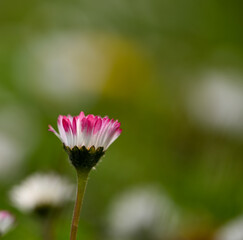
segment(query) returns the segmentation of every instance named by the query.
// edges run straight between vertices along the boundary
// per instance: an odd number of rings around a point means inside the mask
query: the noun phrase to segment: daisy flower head
[[[179,212],[175,204],[165,192],[152,185],[136,187],[129,189],[117,196],[111,204],[108,212],[107,219],[108,232],[109,238],[117,240],[123,239],[128,240],[146,239],[155,240],[164,239],[168,240],[173,239],[177,239],[176,232],[179,227]]]
[[[101,157],[112,143],[118,138],[121,133],[120,123],[116,120],[110,119],[107,116],[103,118],[99,116],[95,116],[91,114],[86,116],[82,111],[78,116],[71,117],[70,115],[66,116],[59,115],[57,123],[59,132],[56,132],[53,127],[49,125],[49,131],[53,132],[62,142],[66,151],[67,152],[72,163],[76,168],[91,168],[95,166]]]
[[[236,218],[232,220],[231,220],[221,227],[216,233],[214,237],[214,240],[239,240],[243,239],[243,216],[241,215]]]
[[[35,173],[26,179],[19,185],[14,187],[10,192],[10,199],[15,207],[24,212],[28,213],[33,212],[38,214],[42,214],[48,213],[52,209],[56,209],[61,207],[71,200],[72,200],[72,196],[74,191],[74,186],[65,178],[58,175],[54,173]]]
[[[7,211],[3,210],[0,210],[0,236],[1,236],[8,232],[13,226],[15,222],[15,217]]]

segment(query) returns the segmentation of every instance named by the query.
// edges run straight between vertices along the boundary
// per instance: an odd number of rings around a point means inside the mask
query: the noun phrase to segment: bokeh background
[[[109,149],[102,161],[91,175],[86,193],[79,231],[80,239],[93,240],[161,239],[206,240],[218,239],[235,240],[232,236],[228,239],[222,231],[238,219],[243,213],[243,64],[242,0],[184,0],[105,0],[101,1],[79,0],[61,0],[57,1],[37,0],[0,0],[0,208],[9,210],[17,216],[17,227],[5,236],[6,240],[28,239],[35,240],[41,239],[38,223],[29,215],[25,215],[13,207],[8,196],[9,190],[32,173],[54,171],[69,178],[75,184],[75,174],[59,141],[53,134],[47,131],[49,123],[56,127],[56,119],[59,114],[78,115],[81,110],[87,114],[106,115],[119,120],[122,124],[123,133]],[[55,224],[55,239],[68,239],[73,203],[69,204],[57,218]],[[159,227],[153,230],[154,215],[161,211]],[[242,222],[235,232],[239,235],[243,228]],[[161,195],[154,202],[152,192]],[[123,200],[128,203],[124,206],[118,202]],[[160,236],[153,237],[156,230]]]

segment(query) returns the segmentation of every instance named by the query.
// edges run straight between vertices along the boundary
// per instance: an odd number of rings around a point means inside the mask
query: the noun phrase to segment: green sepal
[[[76,146],[71,149],[63,144],[64,148],[67,153],[72,164],[77,170],[91,170],[98,162],[105,152],[103,150],[105,149],[102,147],[98,147],[96,150],[94,146],[93,146],[88,149],[84,146],[83,145],[80,149]]]
[[[45,218],[49,216],[50,214],[59,209],[59,207],[49,204],[41,204],[43,205],[36,206],[33,211],[34,214],[40,218]]]

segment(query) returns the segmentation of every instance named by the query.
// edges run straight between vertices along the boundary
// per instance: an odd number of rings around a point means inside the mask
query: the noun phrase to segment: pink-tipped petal
[[[66,132],[68,132],[70,129],[70,121],[69,120],[65,115],[62,120],[62,124],[65,131]]]
[[[122,129],[118,129],[113,135],[110,139],[109,137],[109,140],[106,146],[106,149],[119,137],[122,131]]]
[[[100,131],[102,125],[102,121],[100,117],[99,116],[95,123],[94,127],[93,134],[95,134],[99,131]]]
[[[47,126],[49,127],[48,131],[50,131],[54,133],[56,133],[56,132],[52,126],[50,125]]]
[[[116,119],[116,121],[113,126],[113,128],[117,129],[120,128],[121,124],[122,123],[119,123]]]
[[[114,125],[113,123],[113,127],[109,129],[108,136],[107,137],[108,142],[109,140],[108,139],[112,139],[114,135],[119,134],[120,136],[120,123],[116,122],[115,123]]]
[[[87,125],[87,119],[85,116],[81,121],[81,131],[83,132],[85,129]]]
[[[84,117],[85,119],[85,115],[84,112],[81,111],[78,117],[80,120],[81,121]]]
[[[94,115],[89,115],[86,117],[87,121],[87,129],[86,130],[88,134],[91,134],[95,123],[95,119]]]
[[[60,136],[51,125],[48,125],[49,128],[48,131],[53,132],[60,140]]]
[[[122,133],[123,129],[121,129],[121,128],[117,130],[117,133],[120,135]]]
[[[72,131],[75,136],[77,133],[77,117],[73,117],[72,126]]]
[[[57,121],[58,125],[62,124],[62,121],[63,117],[64,116],[60,115],[59,114],[58,119]]]

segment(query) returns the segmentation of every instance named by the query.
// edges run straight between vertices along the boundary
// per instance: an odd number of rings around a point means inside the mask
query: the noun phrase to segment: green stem
[[[80,216],[83,200],[86,187],[88,179],[88,176],[90,171],[86,169],[84,170],[77,170],[77,179],[78,183],[77,190],[77,194],[75,206],[73,216],[71,229],[71,233],[70,240],[76,240],[77,238],[78,223],[79,223]]]
[[[52,216],[47,216],[47,218],[43,219],[42,225],[43,231],[43,240],[54,240],[53,224],[53,221]]]

